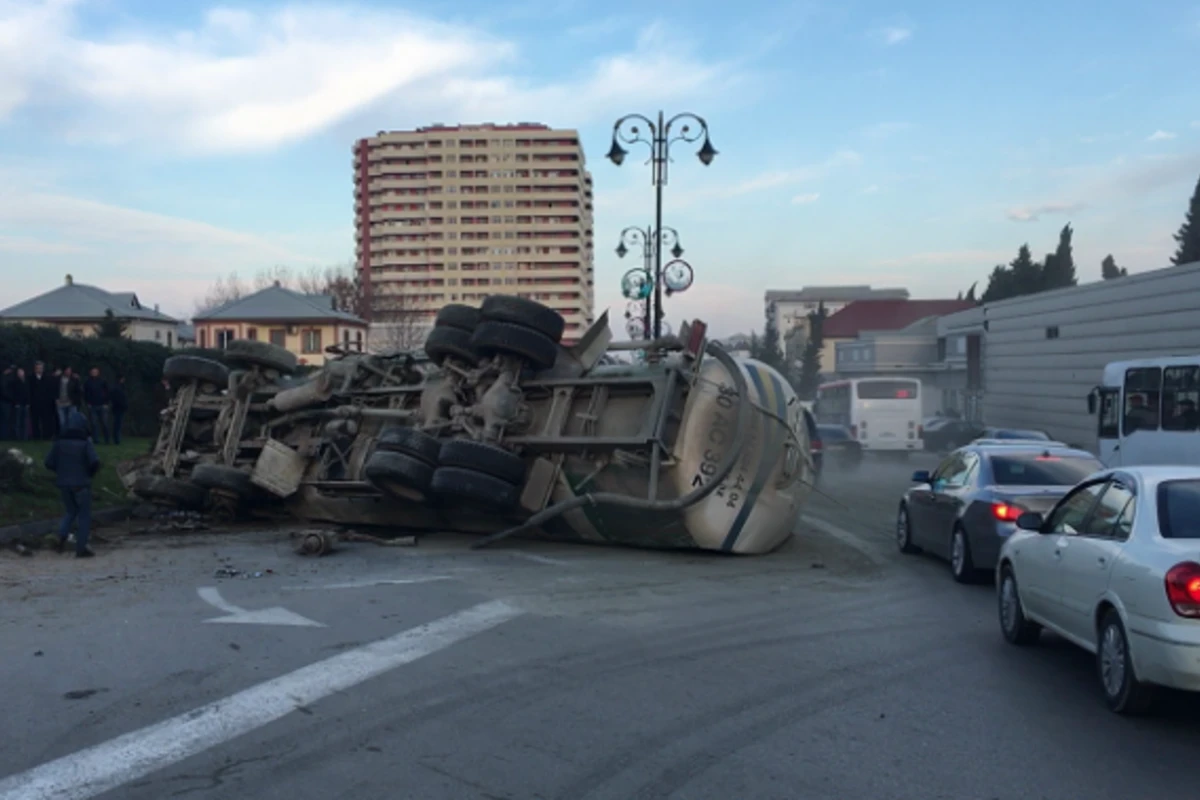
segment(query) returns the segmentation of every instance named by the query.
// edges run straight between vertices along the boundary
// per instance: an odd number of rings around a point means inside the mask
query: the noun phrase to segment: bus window
[[[1196,431],[1198,427],[1197,407],[1200,402],[1200,367],[1192,366],[1175,366],[1165,368],[1163,376],[1162,417],[1162,429],[1173,431]]]
[[[1126,371],[1124,392],[1125,400],[1123,433],[1127,435],[1138,430],[1157,430],[1159,426],[1162,369],[1158,367],[1132,368]]]
[[[857,397],[861,400],[897,399],[917,399],[919,383],[905,380],[863,380],[857,384]]]
[[[1116,439],[1119,435],[1120,409],[1119,397],[1120,391],[1119,389],[1105,387],[1098,390],[1099,400],[1098,429],[1098,437],[1104,439]]]

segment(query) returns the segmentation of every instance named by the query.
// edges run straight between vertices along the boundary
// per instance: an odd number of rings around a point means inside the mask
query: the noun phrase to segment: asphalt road
[[[92,563],[50,556],[0,556],[0,800],[97,797],[160,800],[167,798],[540,798],[557,800],[667,798],[1054,800],[1189,796],[1195,789],[1200,736],[1196,698],[1175,695],[1157,717],[1129,720],[1107,713],[1097,696],[1090,658],[1059,641],[1020,651],[1000,639],[991,587],[958,587],[943,564],[896,554],[890,532],[896,499],[914,465],[868,466],[853,479],[830,479],[810,506],[793,542],[774,556],[737,559],[518,542],[493,551],[468,551],[462,538],[427,539],[417,548],[350,547],[322,560],[293,556],[281,531],[166,537],[105,547]],[[260,578],[215,578],[225,566],[266,573]]]

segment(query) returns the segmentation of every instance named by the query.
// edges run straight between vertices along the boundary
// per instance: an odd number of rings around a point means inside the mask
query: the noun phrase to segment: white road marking
[[[307,618],[281,607],[273,607],[254,611],[243,609],[226,601],[215,587],[200,587],[197,592],[201,599],[220,610],[225,612],[228,616],[203,620],[208,623],[250,624],[321,627],[326,627],[324,624]]]
[[[85,800],[123,785],[281,719],[292,712],[495,627],[524,613],[500,600],[479,605],[302,668],[187,713],[0,780],[0,800],[33,800],[38,797],[59,800]]]
[[[385,585],[401,585],[425,583],[450,579],[450,576],[430,576],[424,577],[401,579],[366,579],[358,581],[328,584],[282,587],[286,591],[325,590],[364,588]]]
[[[565,566],[573,565],[571,561],[549,557],[537,554],[512,551],[510,551],[510,555],[538,563],[550,565]]]
[[[803,515],[802,520],[825,533],[859,552],[875,564],[880,565],[885,563],[884,559],[864,540],[852,533],[821,519],[807,515]]]

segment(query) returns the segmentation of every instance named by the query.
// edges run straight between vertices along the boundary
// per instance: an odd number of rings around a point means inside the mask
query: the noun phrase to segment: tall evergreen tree
[[[824,341],[823,326],[827,315],[823,302],[818,304],[818,308],[808,315],[809,334],[806,341],[801,361],[801,369],[796,392],[802,400],[814,400],[819,386],[822,367],[821,358]]]
[[[964,300],[971,302],[978,302],[976,298],[976,294],[977,282],[972,284],[965,296]]]
[[[784,374],[786,370],[779,332],[775,319],[774,306],[767,308],[763,334],[760,345],[761,349],[759,360]]]
[[[1101,267],[1102,279],[1109,280],[1127,276],[1127,269],[1117,265],[1113,256],[1109,254],[1102,261]]]
[[[1200,180],[1198,180],[1196,188],[1191,198],[1188,210],[1183,223],[1174,238],[1177,243],[1177,249],[1172,259],[1173,265],[1181,265],[1200,261]]]
[[[1042,288],[1048,290],[1078,285],[1075,265],[1073,259],[1072,239],[1073,231],[1069,223],[1061,231],[1058,245],[1055,253],[1047,256],[1042,269]]]
[[[116,318],[112,310],[110,309],[105,311],[105,316],[95,328],[95,333],[98,338],[122,338],[128,326],[126,322]]]

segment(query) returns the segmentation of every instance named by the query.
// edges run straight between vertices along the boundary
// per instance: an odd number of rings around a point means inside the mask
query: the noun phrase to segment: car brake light
[[[993,503],[992,507],[993,515],[997,520],[1005,522],[1015,522],[1024,511],[1021,507],[1004,503]]]
[[[1175,613],[1180,616],[1192,618],[1200,618],[1200,564],[1193,562],[1184,562],[1172,567],[1165,575],[1165,586],[1168,599]]]
[[[819,439],[814,439],[811,443],[811,449],[817,452],[822,451],[823,447],[823,442]]]

